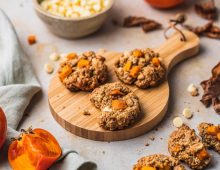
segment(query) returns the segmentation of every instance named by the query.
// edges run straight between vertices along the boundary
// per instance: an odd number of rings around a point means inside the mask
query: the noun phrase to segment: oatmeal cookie
[[[138,160],[137,164],[135,166],[134,164],[133,170],[185,170],[184,166],[182,166],[179,162],[179,161],[172,157],[160,154],[154,154],[156,155],[152,155],[144,157]]]
[[[90,52],[85,52],[80,55],[78,55],[75,53],[71,53],[66,56],[64,60],[60,63],[60,67],[58,71],[58,73],[60,80],[66,87],[68,89],[71,91],[76,91],[80,90],[85,91],[91,91],[100,85],[104,83],[107,79],[108,74],[107,67],[104,62],[105,62],[105,58],[101,56],[96,54],[95,52],[89,51]]]
[[[219,124],[216,126],[210,123],[206,123],[202,122],[204,123],[199,124],[198,128],[199,132],[199,134],[202,138],[203,143],[209,148],[213,149],[219,153],[220,155],[220,124]]]
[[[121,83],[120,82],[117,82],[113,83],[109,83],[101,86],[97,88],[92,92],[90,96],[90,100],[97,108],[101,110],[101,115],[99,118],[99,124],[103,129],[110,130],[118,130],[123,129],[133,123],[136,119],[140,113],[139,99],[138,98],[130,89]]]
[[[211,157],[207,151],[206,148],[198,136],[196,135],[195,130],[191,129],[186,125],[185,124],[177,130],[173,132],[170,136],[168,144],[168,149],[171,155],[176,158],[180,161],[182,161],[189,165],[192,169],[202,169],[206,167],[210,163]]]
[[[160,60],[159,59],[159,54],[154,52],[150,49],[142,49],[144,50],[139,49],[135,49],[135,50],[129,52],[125,52],[116,62],[115,65],[115,72],[118,78],[123,82],[127,84],[134,84],[138,87],[141,88],[145,88],[157,86],[165,77],[166,71],[164,67],[162,65]]]

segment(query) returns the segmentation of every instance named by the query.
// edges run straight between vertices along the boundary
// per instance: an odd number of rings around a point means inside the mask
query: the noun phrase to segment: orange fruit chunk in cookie
[[[160,65],[160,59],[159,61],[158,57],[154,57],[153,59],[152,57],[152,61],[153,65],[158,66]]]
[[[217,135],[220,131],[220,129],[216,126],[209,126],[207,129],[207,133],[211,135]]]
[[[124,66],[124,70],[126,71],[130,71],[132,64],[132,62],[131,61],[127,61],[125,65]]]
[[[114,95],[112,96],[117,95],[124,95],[124,93],[122,93],[119,89],[115,89],[111,91],[110,94],[110,95]]]
[[[84,59],[80,59],[78,63],[77,64],[78,69],[79,68],[88,67],[90,64],[89,60]]]
[[[112,100],[112,108],[116,110],[124,109],[127,108],[127,105],[125,101],[123,100]]]
[[[70,53],[66,56],[67,60],[71,60],[77,57],[77,54],[75,53]]]
[[[207,151],[205,151],[207,150],[203,148],[203,149],[199,151],[197,155],[200,160],[203,160],[209,157],[209,155]]]
[[[144,166],[140,167],[137,167],[133,170],[156,170],[156,168],[148,166]]]
[[[132,69],[130,71],[130,75],[131,77],[136,78],[137,77],[140,70],[141,70],[140,66],[136,66],[132,67]]]
[[[59,72],[59,77],[62,82],[67,76],[68,76],[72,73],[72,69],[69,65],[65,65],[62,69],[60,73]]]
[[[220,133],[217,134],[217,138],[220,142]]]
[[[133,49],[132,55],[135,57],[142,57],[143,55],[142,51],[137,49],[135,49],[134,51]]]

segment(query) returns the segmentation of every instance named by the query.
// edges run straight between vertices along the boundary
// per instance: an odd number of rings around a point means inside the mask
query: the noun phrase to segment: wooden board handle
[[[155,51],[159,53],[161,58],[162,58],[163,62],[166,67],[168,72],[172,69],[173,65],[174,66],[181,61],[194,55],[198,53],[199,49],[199,37],[195,34],[192,32],[185,30],[182,31],[186,37],[187,41],[180,41],[180,34],[176,32],[163,44],[158,48]]]

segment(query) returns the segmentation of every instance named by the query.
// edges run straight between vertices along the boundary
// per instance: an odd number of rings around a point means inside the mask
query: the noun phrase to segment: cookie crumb
[[[147,143],[145,145],[146,147],[150,145],[151,144]]]
[[[149,139],[153,141],[155,140],[155,137],[150,137]]]
[[[91,114],[89,111],[85,110],[83,111],[83,115],[88,116],[92,115]]]
[[[173,119],[173,125],[178,128],[182,126],[183,125],[183,121],[181,117],[177,117]]]
[[[184,108],[182,113],[184,117],[188,119],[192,118],[193,114],[189,108]]]
[[[198,89],[194,84],[190,84],[187,88],[187,91],[193,96],[198,96],[199,94]]]

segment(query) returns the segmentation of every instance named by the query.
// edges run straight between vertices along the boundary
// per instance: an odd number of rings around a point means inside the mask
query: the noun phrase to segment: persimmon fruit
[[[144,0],[147,2],[152,6],[157,8],[161,8],[163,9],[175,7],[183,3],[185,1],[183,0]]]
[[[10,165],[11,166],[13,170],[46,170],[51,167],[51,166],[60,156],[62,152],[59,144],[53,135],[51,134],[47,131],[43,129],[30,129],[26,131],[22,130],[24,131],[20,134],[20,136],[13,140],[9,147],[8,154],[8,158]]]
[[[6,117],[4,113],[4,112],[0,106],[0,150],[5,141],[7,132],[7,124]]]

